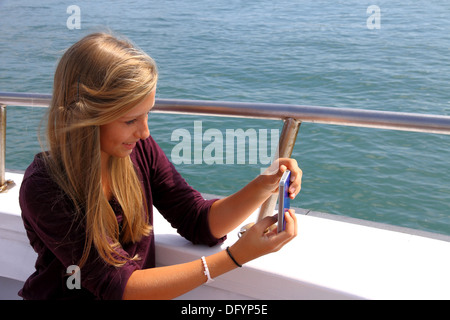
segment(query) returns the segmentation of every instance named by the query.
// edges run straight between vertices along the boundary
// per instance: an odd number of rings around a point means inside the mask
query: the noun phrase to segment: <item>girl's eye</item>
[[[132,120],[126,121],[125,124],[127,125],[131,125],[135,123],[138,119],[134,119]],[[145,116],[147,119],[150,113],[150,110],[146,115],[145,113]]]

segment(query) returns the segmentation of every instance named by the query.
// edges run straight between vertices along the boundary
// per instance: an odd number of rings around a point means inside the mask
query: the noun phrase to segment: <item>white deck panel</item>
[[[307,215],[298,215],[299,235],[279,252],[262,257],[217,278],[215,282],[200,287],[179,299],[391,299],[450,299],[450,242],[411,234]],[[18,193],[22,175],[8,172],[5,178],[14,180],[16,184],[14,188],[0,195],[0,287],[2,291],[1,297],[17,297],[15,292],[4,292],[5,288],[13,287],[16,292],[16,285],[2,287],[2,278],[24,281],[33,272],[36,255],[29,245],[22,223],[18,201]],[[180,237],[175,230],[155,211],[154,224],[156,243],[156,260],[158,266],[170,265],[195,260],[223,249],[237,240],[237,230],[231,233],[224,244],[212,248],[192,244]],[[246,221],[251,222],[257,219],[257,211]]]

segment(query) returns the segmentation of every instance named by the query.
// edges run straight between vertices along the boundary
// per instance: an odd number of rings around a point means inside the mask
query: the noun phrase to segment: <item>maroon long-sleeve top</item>
[[[67,283],[67,268],[78,263],[83,252],[85,237],[85,223],[75,220],[73,205],[67,197],[49,175],[42,160],[42,155],[38,154],[25,172],[20,192],[20,202],[24,224],[30,243],[38,255],[35,266],[36,270],[28,279],[19,293],[24,299],[121,299],[128,279],[135,270],[155,267],[155,247],[153,234],[142,238],[140,242],[124,245],[116,250],[129,258],[139,254],[140,260],[131,260],[121,267],[116,267],[106,264],[93,248],[86,264],[80,271],[81,289],[70,289]],[[215,238],[209,230],[208,213],[214,200],[206,200],[183,179],[151,136],[147,139],[138,142],[130,157],[141,179],[148,206],[149,222],[153,225],[153,204],[180,234],[194,243],[205,244],[212,246],[224,240]],[[120,225],[122,218],[121,207],[112,199],[111,204]],[[153,226],[154,230],[159,226]]]

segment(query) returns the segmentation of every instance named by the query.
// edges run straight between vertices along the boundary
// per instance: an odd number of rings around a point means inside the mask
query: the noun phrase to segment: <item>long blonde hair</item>
[[[48,111],[47,140],[48,155],[45,160],[53,178],[74,203],[76,217],[82,217],[86,226],[86,236],[84,250],[79,265],[85,264],[93,244],[101,257],[108,263],[117,266],[123,265],[128,259],[114,250],[122,243],[136,242],[151,232],[144,192],[130,157],[122,158],[111,157],[109,163],[111,191],[123,210],[123,224],[121,233],[114,212],[103,192],[101,171],[100,126],[118,119],[147,97],[151,91],[155,89],[158,76],[156,65],[150,57],[127,41],[106,33],[95,33],[84,37],[66,51],[59,62],[55,74],[52,101]]]

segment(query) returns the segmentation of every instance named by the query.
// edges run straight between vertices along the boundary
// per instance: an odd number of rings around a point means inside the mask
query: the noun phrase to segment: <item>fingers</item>
[[[253,226],[254,227],[257,229],[259,235],[260,234],[265,233],[267,229],[275,223],[277,222],[277,217],[275,216],[268,216],[266,217]]]
[[[298,162],[294,159],[286,158],[279,158],[272,163],[270,167],[265,170],[261,175],[264,176],[270,176],[270,179],[268,181],[268,185],[272,192],[278,192],[278,184],[283,174],[286,170],[291,170],[291,176],[289,192],[289,198],[294,199],[301,189],[301,184],[303,172],[298,166]]]
[[[296,216],[294,210],[290,210],[285,212],[285,216],[286,226],[285,230],[279,233],[278,234],[275,228],[273,235],[270,239],[272,241],[273,249],[273,253],[279,250],[297,236],[297,221]]]
[[[278,175],[281,177],[283,173],[287,170],[291,170],[290,186],[288,192],[289,190],[289,198],[294,199],[296,195],[300,192],[301,188],[301,184],[303,172],[302,171],[298,166],[298,162],[294,159],[286,158],[282,158],[278,159],[280,164]]]
[[[294,199],[296,195],[300,192],[301,188],[302,176],[303,173],[301,169],[297,167],[297,169],[294,173],[293,175],[291,172],[291,184],[289,188],[289,194],[291,199]]]
[[[254,225],[242,235],[238,241],[233,245],[238,256],[241,256],[239,261],[243,261],[247,262],[266,254],[279,251],[282,247],[292,240],[297,234],[297,221],[294,210],[291,209],[285,213],[286,227],[284,231],[279,233],[277,232],[277,228],[271,228],[277,220],[276,216],[270,216],[266,217]]]
[[[294,237],[297,236],[298,229],[297,228],[297,219],[295,213],[296,212],[292,209],[289,209],[285,214],[286,225],[285,232]]]
[[[278,235],[276,229],[270,229],[273,224],[277,222],[277,215],[272,216],[268,216],[263,219],[252,227],[259,235],[264,234],[268,236]],[[284,237],[291,238],[297,236],[297,220],[294,209],[290,209],[285,212],[286,227],[284,231],[279,234],[284,233]],[[271,231],[268,233],[267,231],[269,228]]]

